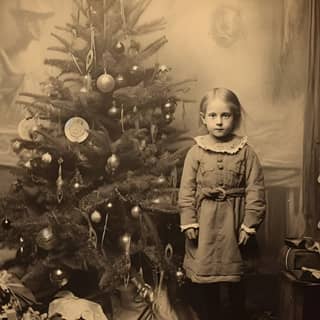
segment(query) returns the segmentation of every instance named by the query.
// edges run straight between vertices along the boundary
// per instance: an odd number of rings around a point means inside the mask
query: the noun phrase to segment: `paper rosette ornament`
[[[66,123],[64,129],[65,135],[69,141],[74,142],[80,143],[86,140],[89,134],[89,126],[86,120],[80,117],[71,117]]]
[[[21,139],[31,141],[32,139],[32,134],[33,128],[34,128],[38,125],[37,121],[33,118],[25,118],[27,119],[23,119],[19,122],[17,130],[18,130],[18,133]]]

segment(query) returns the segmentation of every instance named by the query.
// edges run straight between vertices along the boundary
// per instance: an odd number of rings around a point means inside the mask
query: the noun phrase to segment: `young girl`
[[[241,120],[241,105],[238,98],[232,91],[222,88],[215,88],[204,96],[200,105],[200,115],[203,125],[207,128],[208,134],[195,137],[196,144],[189,150],[185,160],[179,195],[179,203],[181,218],[181,228],[186,236],[184,266],[187,277],[191,280],[192,304],[200,320],[212,320],[219,319],[219,283],[229,283],[232,314],[232,319],[246,319],[244,313],[244,294],[240,280],[243,273],[243,263],[241,253],[241,247],[246,245],[249,238],[256,233],[257,228],[263,220],[265,213],[264,179],[260,163],[254,151],[247,143],[247,138],[238,136],[234,132],[239,127]]]

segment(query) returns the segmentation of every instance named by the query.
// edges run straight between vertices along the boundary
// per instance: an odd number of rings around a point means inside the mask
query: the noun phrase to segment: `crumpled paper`
[[[56,314],[60,314],[64,318],[68,320],[74,320],[82,318],[88,320],[108,320],[102,309],[100,305],[92,301],[85,299],[77,297],[70,291],[64,291],[59,293],[59,297],[53,300],[49,305],[48,315],[50,319],[50,317]]]
[[[24,286],[20,280],[15,275],[11,273],[6,270],[0,270],[0,287],[2,290],[9,289],[15,301],[15,308],[22,309],[26,306],[36,304],[36,299],[33,294],[28,288]]]

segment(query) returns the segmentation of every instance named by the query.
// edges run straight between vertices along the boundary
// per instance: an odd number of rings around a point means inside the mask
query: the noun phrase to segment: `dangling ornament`
[[[137,206],[132,207],[131,212],[132,217],[136,219],[138,219],[141,215],[142,211],[140,206],[139,205],[135,205]]]
[[[168,113],[164,115],[164,119],[167,124],[171,123],[174,119],[174,117],[172,113]]]
[[[102,217],[101,213],[97,210],[95,210],[91,213],[90,217],[91,221],[96,224],[100,223],[102,218]]]
[[[142,81],[143,77],[143,68],[141,66],[137,65],[133,65],[129,70],[129,77],[130,83],[131,85],[135,85]]]
[[[166,185],[167,184],[167,180],[165,176],[162,174],[155,180],[155,184],[160,187],[162,187]]]
[[[115,81],[113,77],[105,71],[105,73],[99,76],[97,80],[97,87],[101,92],[108,93],[112,91],[114,89],[115,85]]]
[[[162,73],[163,72],[169,72],[170,70],[170,68],[166,65],[162,64],[164,65],[160,65],[158,68],[158,72]]]
[[[32,165],[30,160],[28,160],[28,161],[24,163],[25,168],[30,169],[32,168]]]
[[[65,123],[64,130],[65,135],[69,141],[74,142],[80,143],[86,140],[89,135],[89,126],[86,120],[80,117],[72,117]]]
[[[92,78],[89,72],[88,74],[86,74],[83,78],[83,85],[80,90],[80,92],[84,93],[88,93],[88,92],[92,91]]]
[[[121,109],[119,108],[114,104],[113,105],[109,110],[108,108],[108,115],[109,117],[114,119],[119,118],[119,117],[121,113]]]
[[[113,154],[107,159],[107,163],[106,167],[107,171],[111,171],[113,174],[117,170],[120,165],[120,160],[118,156],[114,154]]]
[[[176,279],[178,283],[178,285],[182,285],[185,281],[186,277],[186,275],[184,271],[181,267],[178,267],[177,271],[176,272]]]
[[[11,228],[11,222],[6,216],[2,221],[2,225],[3,229],[8,230]]]
[[[39,247],[47,251],[48,251],[52,250],[55,246],[57,241],[56,237],[51,227],[46,227],[39,231],[39,232],[36,237],[36,242],[38,246]]]
[[[139,53],[141,45],[140,44],[140,43],[135,40],[131,40],[130,43],[130,45],[128,49],[128,55],[131,57],[135,57]]]
[[[138,65],[134,65],[130,68],[129,72],[131,76],[139,76],[141,75],[143,71],[142,67],[141,67]]]
[[[78,189],[82,187],[83,185],[83,179],[81,174],[78,168],[77,168],[74,176],[72,180],[72,182],[74,189]]]
[[[115,83],[118,88],[125,87],[127,85],[127,81],[125,77],[123,76],[125,75],[119,74],[118,74],[115,79]]]
[[[90,48],[87,55],[86,60],[86,72],[89,73],[96,62],[96,57],[95,38],[95,30],[92,24],[90,27],[91,31]]]
[[[61,288],[68,284],[69,280],[69,277],[67,273],[64,269],[60,268],[58,268],[51,271],[49,277],[52,284],[60,288]]]
[[[28,262],[31,257],[32,259],[32,255],[34,254],[33,246],[29,244],[26,244],[24,239],[23,236],[20,236],[19,241],[19,246],[16,253],[16,259],[21,262]]]
[[[144,139],[142,139],[139,144],[139,149],[140,151],[144,151],[145,150],[147,145],[147,141]]]
[[[113,203],[110,201],[109,200],[106,206],[108,210],[109,208],[109,210],[113,208]]]
[[[158,68],[157,77],[160,81],[168,81],[169,77],[169,71],[171,70],[168,66],[164,65],[160,65]]]
[[[125,50],[125,46],[124,45],[121,41],[119,41],[114,45],[113,50],[114,52],[120,55],[121,54],[123,54]]]
[[[60,157],[58,160],[59,169],[58,170],[58,177],[56,181],[56,188],[57,186],[56,193],[58,203],[62,203],[61,202],[63,198],[63,187],[64,183],[62,175],[62,168],[63,158]]]
[[[125,255],[127,255],[127,257],[130,253],[131,239],[131,235],[128,233],[123,234],[120,238],[120,245],[121,247],[124,251]]]
[[[176,108],[176,103],[174,101],[168,100],[162,107],[162,108],[164,114],[170,113],[174,113]]]
[[[17,140],[15,140],[14,142],[13,140],[12,146],[12,150],[17,153],[18,152],[21,150],[21,142]]]
[[[49,153],[48,152],[44,153],[41,157],[41,159],[44,163],[49,164],[52,162],[52,155]]]

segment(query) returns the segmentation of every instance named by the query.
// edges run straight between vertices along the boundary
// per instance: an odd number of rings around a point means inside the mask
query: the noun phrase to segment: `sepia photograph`
[[[320,320],[319,300],[320,289],[320,0],[0,0],[0,320]]]

